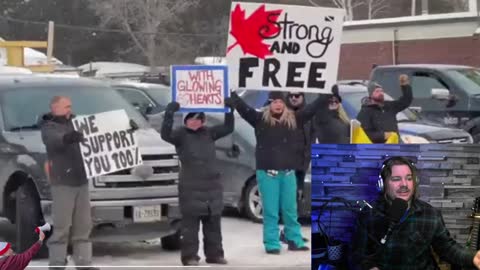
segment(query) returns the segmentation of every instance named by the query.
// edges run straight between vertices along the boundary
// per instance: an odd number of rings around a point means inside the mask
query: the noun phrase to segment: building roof
[[[377,67],[382,68],[419,68],[438,69],[457,69],[472,68],[472,67],[460,65],[456,65],[438,64],[402,64],[398,65],[380,65]]]

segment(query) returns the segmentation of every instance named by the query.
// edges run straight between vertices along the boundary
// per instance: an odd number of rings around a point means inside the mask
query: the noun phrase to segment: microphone
[[[38,234],[40,231],[45,232],[49,232],[51,229],[51,225],[48,223],[44,224],[43,226],[35,228],[35,232]]]
[[[388,237],[392,232],[393,228],[397,225],[404,214],[408,207],[408,202],[399,198],[396,198],[392,203],[392,204],[389,209],[388,214],[388,215],[390,222],[388,230],[386,234],[381,240],[381,244],[385,244]]]

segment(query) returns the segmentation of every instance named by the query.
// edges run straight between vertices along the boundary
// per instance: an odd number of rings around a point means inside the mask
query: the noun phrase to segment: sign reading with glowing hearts
[[[235,89],[245,89],[331,93],[331,87],[336,83],[338,70],[343,23],[345,14],[345,10],[331,8],[233,2],[230,17],[230,27],[227,52],[226,56],[229,69],[230,86]]]
[[[215,65],[193,65],[189,66],[171,66],[171,75],[172,99],[180,104],[180,111],[185,112],[230,112],[229,108],[225,106],[224,101],[229,95],[228,78],[228,70],[227,66]]]

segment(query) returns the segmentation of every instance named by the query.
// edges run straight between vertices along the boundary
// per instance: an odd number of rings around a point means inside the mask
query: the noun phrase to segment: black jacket
[[[64,137],[65,135],[74,131],[72,120],[73,116],[69,119],[62,117],[53,116],[50,112],[42,116],[39,122],[42,140],[46,147],[47,154],[50,165],[50,180],[52,185],[58,185],[79,186],[87,183],[88,182],[84,167],[83,158],[81,154],[79,143],[66,143]]]
[[[162,125],[161,132],[162,139],[174,145],[175,145],[181,164],[179,183],[178,187],[179,191],[180,207],[182,215],[220,215],[223,209],[223,185],[220,177],[220,173],[216,166],[216,156],[215,141],[233,132],[234,126],[234,121],[233,112],[225,114],[225,124],[212,127],[204,127],[194,131],[182,126],[172,131],[174,111],[166,111]]]
[[[412,102],[412,90],[410,85],[402,86],[403,95],[397,101],[385,101],[383,107],[376,104],[367,104],[363,105],[356,119],[361,122],[362,127],[373,143],[385,143],[384,132],[398,132],[398,125],[396,117],[397,113],[402,111],[409,107]]]
[[[318,140],[318,144],[350,144],[350,124],[345,122],[341,120],[337,111],[332,111],[327,109],[318,113],[315,118],[315,135]]]
[[[299,130],[295,144],[302,149],[298,151],[302,151],[303,155],[299,156],[298,158],[302,159],[303,165],[303,169],[302,171],[306,172],[310,164],[311,158],[311,144],[315,143],[314,118],[304,122],[303,126]],[[304,102],[299,108],[294,108],[287,99],[287,106],[293,110],[297,113],[300,111],[305,109],[306,106]]]
[[[236,109],[239,113],[255,130],[256,141],[257,140],[255,153],[257,170],[304,170],[304,162],[303,158],[298,158],[305,156],[304,144],[298,144],[299,139],[303,136],[303,129],[298,127],[303,127],[314,115],[317,109],[327,104],[330,95],[321,95],[311,104],[300,110],[295,113],[297,128],[291,129],[284,125],[279,125],[271,126],[262,119],[263,113],[257,111],[246,104],[241,98],[236,95],[232,95],[232,100]]]

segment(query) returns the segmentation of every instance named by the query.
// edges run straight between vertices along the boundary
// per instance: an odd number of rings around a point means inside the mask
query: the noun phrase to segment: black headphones
[[[386,168],[390,168],[392,167],[394,162],[399,162],[405,165],[409,166],[410,169],[412,173],[415,177],[415,185],[418,186],[419,182],[419,180],[416,167],[412,161],[404,157],[396,156],[397,157],[392,157],[385,160],[384,161],[381,168],[377,183],[377,190],[382,193],[384,192],[384,182],[388,179],[384,179],[386,172]]]

